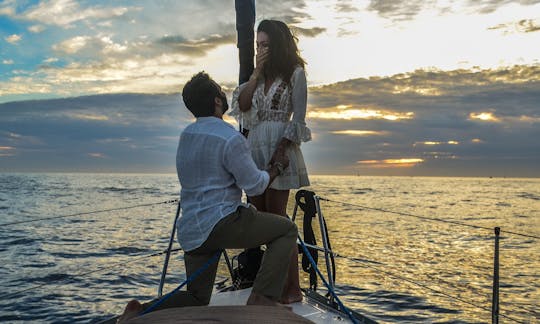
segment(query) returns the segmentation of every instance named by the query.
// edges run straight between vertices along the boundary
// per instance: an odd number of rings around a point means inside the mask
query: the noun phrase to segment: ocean
[[[336,291],[345,305],[381,323],[485,323],[491,321],[491,309],[494,245],[494,227],[500,227],[500,323],[540,323],[540,179],[403,177],[312,176],[310,189],[326,200],[320,202],[327,223],[333,251],[341,255],[336,258]],[[77,174],[45,173],[41,174],[3,173],[0,179],[0,323],[51,323],[96,322],[120,313],[128,301],[134,298],[145,301],[156,297],[164,256],[154,254],[166,249],[177,205],[170,201],[178,198],[179,185],[175,174]],[[173,290],[185,277],[181,253],[174,253],[170,264],[165,291]],[[227,270],[223,259],[220,263],[219,274],[225,277]],[[301,272],[302,287],[309,286],[307,274]],[[289,211],[292,215],[294,203],[292,190]],[[321,271],[326,270],[319,256]]]

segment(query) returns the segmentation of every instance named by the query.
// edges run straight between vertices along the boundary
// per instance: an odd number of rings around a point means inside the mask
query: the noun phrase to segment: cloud
[[[181,36],[167,36],[160,38],[155,43],[171,50],[170,52],[177,53],[189,56],[197,57],[206,55],[206,52],[214,49],[219,46],[227,44],[236,44],[236,35],[231,33],[229,34],[216,34],[197,40],[188,40]]]
[[[520,20],[518,24],[520,32],[526,32],[524,33],[535,32],[540,31],[540,26],[537,21],[538,20],[528,19],[522,19],[524,20]]]
[[[513,174],[539,175],[537,165],[540,160],[540,148],[537,139],[540,135],[540,111],[537,104],[540,100],[540,69],[536,66],[515,66],[504,69],[478,69],[445,71],[433,70],[422,70],[386,77],[361,78],[309,89],[308,124],[312,131],[314,140],[302,145],[306,161],[311,173],[345,173],[411,175],[448,175],[447,170],[452,170],[453,175],[497,175],[514,165]],[[0,104],[0,111],[3,117],[0,121],[0,146],[16,147],[16,150],[3,150],[14,155],[0,161],[0,170],[44,168],[48,170],[79,168],[90,171],[99,166],[100,170],[138,171],[143,170],[174,171],[174,158],[179,132],[193,119],[176,94],[167,95],[120,94],[19,102]],[[361,118],[322,118],[311,113],[359,111],[364,108],[369,108]],[[426,94],[414,90],[428,85],[438,90]],[[397,116],[411,117],[395,120],[382,118],[386,113]],[[88,152],[102,154],[108,158],[89,158]],[[497,118],[500,122],[490,122],[472,118]],[[397,91],[406,87],[413,90]],[[43,166],[32,163],[39,160]],[[32,143],[29,138],[40,139]]]
[[[4,59],[2,62],[2,64],[6,65],[10,65],[14,63],[15,62],[11,59]]]
[[[496,117],[493,113],[489,112],[481,112],[477,113],[475,112],[471,112],[469,115],[469,119],[472,120],[478,120],[486,122],[498,122],[501,120],[500,119]]]
[[[101,54],[104,56],[112,54],[125,52],[129,47],[125,44],[114,43],[110,36],[77,36],[57,44],[53,45],[53,49],[56,51],[68,54],[74,54],[84,50],[92,55],[97,54]]]
[[[84,120],[93,121],[108,121],[109,119],[110,118],[104,115],[90,114],[84,114],[76,113],[74,114],[68,114],[68,117],[74,119]]]
[[[273,19],[280,20],[288,24],[297,24],[313,20],[313,18],[307,11],[306,1],[302,0],[286,0],[282,1],[257,1],[256,5],[258,14],[257,20],[268,19]]]
[[[477,10],[477,12],[484,14],[488,14],[494,12],[500,8],[513,3],[517,3],[524,6],[533,5],[537,4],[539,2],[536,0],[516,0],[518,1],[512,0],[483,0],[479,1],[475,0],[468,0],[466,4],[471,7]]]
[[[409,119],[413,118],[414,114],[413,112],[402,113],[385,110],[382,110],[374,108],[356,108],[351,105],[339,105],[333,109],[313,109],[308,112],[308,117],[315,119],[334,119],[338,120],[343,119],[343,120],[366,119],[384,119],[394,121],[404,119]]]
[[[317,27],[309,28],[303,28],[299,27],[291,26],[291,29],[293,33],[297,36],[301,36],[312,37],[312,38],[326,31],[326,28]]]
[[[84,48],[87,44],[87,42],[92,38],[88,36],[78,36],[64,41],[59,44],[55,45],[53,45],[53,49],[57,51],[61,51],[66,53],[69,54],[73,54]]]
[[[88,153],[87,155],[94,158],[106,158],[106,155],[102,153]]]
[[[6,42],[7,42],[11,44],[17,44],[22,38],[22,36],[21,35],[13,34],[4,38]]]
[[[336,12],[343,13],[354,13],[359,11],[359,9],[351,3],[348,1],[341,1],[337,3],[336,2],[335,8],[334,6]]]
[[[418,158],[399,158],[397,159],[371,160],[364,160],[356,162],[364,167],[371,168],[375,168],[379,169],[380,168],[408,168],[416,166],[420,163],[424,162],[424,159]]]
[[[529,33],[536,32],[540,31],[540,26],[538,23],[537,19],[523,19],[517,22],[499,24],[488,28],[488,30],[501,30],[505,35],[515,33]]]
[[[194,120],[177,95],[150,95],[118,94],[116,95],[99,95],[59,99],[15,102],[0,104],[0,111],[4,117],[0,121],[0,146],[17,148],[0,150],[2,154],[10,154],[9,159],[0,159],[0,170],[41,170],[58,171],[105,170],[127,172],[140,172],[146,170],[174,172],[176,147],[180,130]]]
[[[377,12],[381,17],[389,19],[396,21],[404,21],[413,19],[424,7],[428,6],[433,4],[433,1],[415,0],[404,1],[388,0],[371,0],[367,8],[368,10]]]
[[[28,30],[33,33],[39,33],[43,32],[46,28],[45,26],[41,25],[34,25],[29,27],[28,26]]]
[[[540,136],[540,110],[537,104],[540,100],[540,65],[528,65],[495,69],[421,70],[385,77],[359,78],[328,85],[310,88],[307,122],[316,138],[307,145],[307,159],[312,158],[318,169],[331,167],[352,172],[372,172],[369,174],[444,174],[439,167],[449,167],[469,175],[499,172],[513,159],[518,160],[523,169],[523,174],[533,172],[533,164],[540,161],[540,145],[533,139]],[[382,117],[386,115],[407,117],[394,120]],[[422,162],[403,160],[400,157],[422,159]],[[481,169],[480,165],[494,165],[498,167]],[[404,163],[389,163],[398,159]],[[355,161],[376,161],[362,163]]]
[[[59,59],[54,57],[50,57],[46,59],[42,62],[47,63],[53,63],[58,61]]]
[[[0,146],[0,157],[10,157],[15,155],[15,147],[9,146]]]
[[[123,16],[125,13],[134,8],[122,7],[100,7],[98,6],[83,8],[76,2],[72,0],[52,0],[50,1],[44,1],[26,11],[22,14],[22,18],[29,21],[36,22],[48,25],[56,25],[66,28],[70,27],[73,23],[90,19],[106,19]]]
[[[333,131],[330,133],[340,135],[359,136],[376,136],[387,135],[390,133],[388,132],[382,131],[362,130],[340,130],[336,131]]]
[[[16,1],[14,0],[7,0],[0,3],[0,15],[11,16],[13,16],[15,13],[15,9]]]

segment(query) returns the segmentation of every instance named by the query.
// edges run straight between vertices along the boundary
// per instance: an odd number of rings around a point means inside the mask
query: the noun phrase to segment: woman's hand
[[[257,51],[256,58],[256,66],[255,68],[252,76],[259,77],[264,67],[264,65],[267,61],[269,57],[269,49],[266,47],[264,47]]]

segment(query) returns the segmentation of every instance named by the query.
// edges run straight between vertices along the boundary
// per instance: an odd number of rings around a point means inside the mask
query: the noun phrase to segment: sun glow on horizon
[[[469,115],[469,119],[475,119],[483,121],[487,121],[496,122],[500,121],[493,113],[489,112],[481,112],[479,113],[470,113]]]
[[[403,158],[399,159],[395,159],[373,160],[365,160],[357,161],[357,163],[370,168],[384,168],[405,167],[405,168],[409,167],[413,167],[419,164],[424,162],[424,159],[418,158]]]
[[[87,155],[94,158],[105,158],[106,156],[102,153],[88,153]]]
[[[413,146],[420,145],[424,145],[431,146],[447,144],[450,145],[459,145],[460,143],[459,141],[451,140],[445,142],[439,141],[431,141],[417,142],[413,144]]]
[[[361,130],[341,130],[337,131],[333,131],[330,133],[334,134],[341,135],[364,136],[373,136],[386,135],[390,132],[385,131],[381,131]]]
[[[392,121],[396,121],[404,119],[412,119],[414,116],[414,112],[408,112],[404,113],[373,109],[368,109],[364,108],[360,109],[349,109],[352,105],[339,105],[332,109],[314,109],[309,111],[307,115],[308,118],[321,119],[340,119],[344,120],[363,119],[383,119]]]
[[[108,121],[109,119],[110,118],[104,115],[86,114],[69,114],[69,117],[75,119],[85,120],[100,121]]]

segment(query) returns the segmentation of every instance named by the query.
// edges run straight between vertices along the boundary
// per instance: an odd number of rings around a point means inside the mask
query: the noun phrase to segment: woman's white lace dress
[[[252,108],[246,112],[240,112],[238,100],[240,93],[246,85],[245,83],[236,88],[233,93],[231,115],[235,117],[244,128],[249,129],[248,140],[252,153],[253,158],[259,169],[266,169],[277,146],[283,137],[293,141],[286,151],[291,163],[284,173],[276,178],[270,186],[270,188],[282,190],[295,189],[305,186],[309,186],[309,180],[305,163],[300,147],[301,142],[311,141],[311,133],[305,122],[307,102],[307,86],[305,73],[303,68],[297,67],[293,73],[290,84],[285,83],[281,78],[277,78],[270,87],[266,95],[264,93],[264,80],[260,80],[253,95]]]

